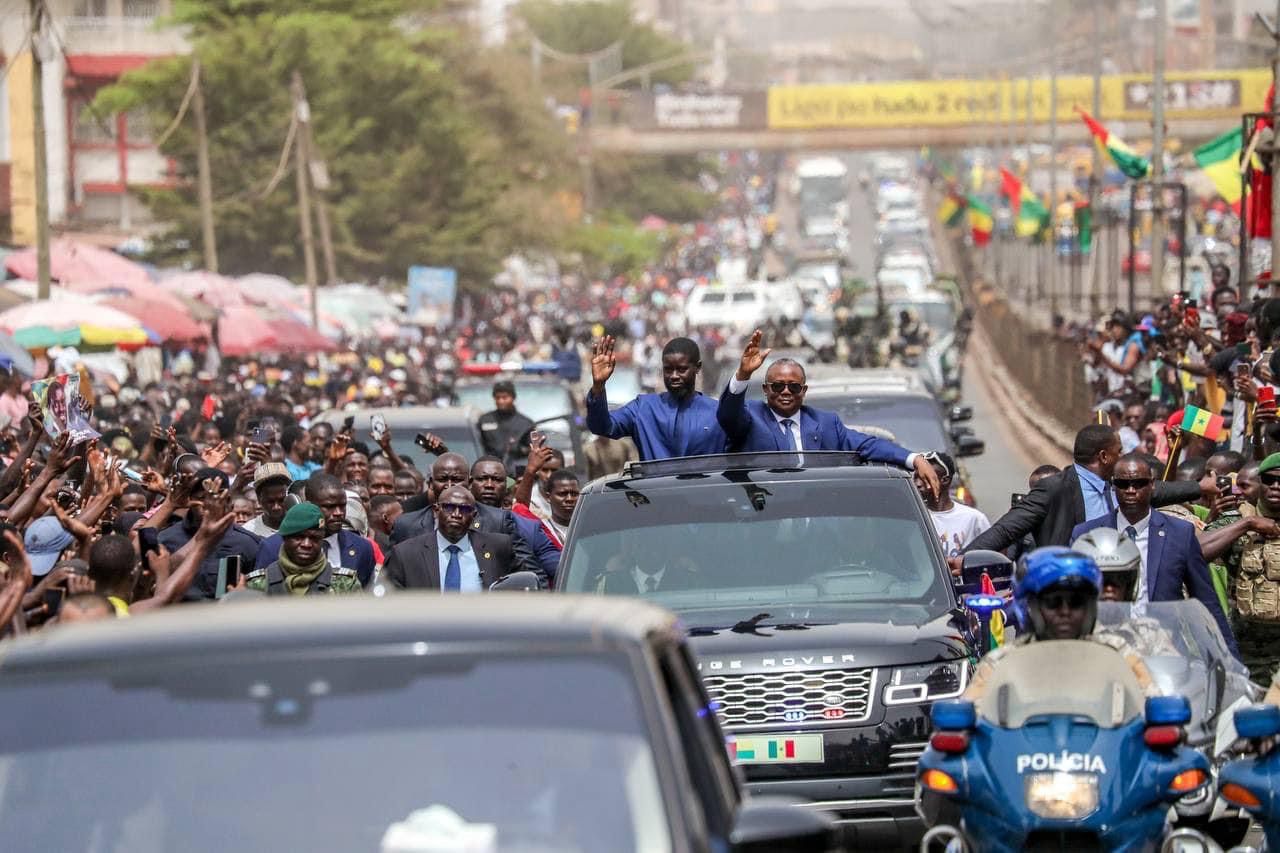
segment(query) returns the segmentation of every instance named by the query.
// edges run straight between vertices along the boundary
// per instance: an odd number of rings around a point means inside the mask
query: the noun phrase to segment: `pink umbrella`
[[[136,318],[146,330],[163,342],[188,342],[208,339],[210,335],[208,327],[193,320],[179,305],[176,309],[167,299],[163,301],[133,296],[105,299],[100,303]]]
[[[300,321],[290,316],[281,314],[273,317],[270,322],[277,333],[279,352],[302,353],[318,351],[331,352],[338,350],[337,345],[322,334]]]
[[[101,282],[119,284],[150,284],[151,280],[145,268],[113,252],[66,238],[54,240],[50,248],[51,276],[61,282]],[[36,251],[32,248],[12,253],[5,258],[5,266],[14,276],[30,279],[38,277]]]
[[[279,341],[274,327],[271,322],[262,316],[259,309],[243,305],[234,305],[223,308],[218,325],[218,344],[222,355],[235,356],[251,355],[260,352],[278,352]]]
[[[267,305],[278,308],[297,307],[305,297],[305,290],[280,276],[260,273],[246,275],[234,280],[234,284],[244,299],[258,304]]]
[[[185,305],[176,294],[150,282],[145,284],[137,283],[114,284],[103,282],[72,282],[64,285],[69,291],[79,294],[95,294],[103,300],[122,299],[136,299],[166,305],[169,309],[185,314],[189,313]]]
[[[196,271],[173,275],[162,280],[160,284],[163,289],[180,293],[188,297],[197,299],[218,308],[226,308],[234,306],[243,306],[245,302],[234,279],[204,271]]]

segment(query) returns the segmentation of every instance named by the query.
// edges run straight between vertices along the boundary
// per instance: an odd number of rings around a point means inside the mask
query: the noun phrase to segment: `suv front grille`
[[[888,770],[902,772],[906,771],[915,772],[919,759],[928,746],[928,742],[906,742],[890,745]]]
[[[840,669],[723,675],[703,675],[703,682],[716,708],[722,726],[729,728],[780,725],[840,725],[865,721],[870,715],[876,670],[868,669]]]

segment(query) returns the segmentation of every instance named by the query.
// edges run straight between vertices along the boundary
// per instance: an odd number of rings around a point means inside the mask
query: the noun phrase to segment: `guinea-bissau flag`
[[[947,193],[940,205],[937,212],[937,219],[947,227],[959,226],[964,210],[964,200],[951,193]]]
[[[1242,150],[1242,130],[1239,126],[1195,149],[1193,155],[1196,163],[1212,182],[1219,195],[1238,212],[1242,193],[1240,167],[1240,158]]]
[[[978,246],[985,246],[990,242],[994,225],[994,220],[990,208],[979,199],[969,194],[966,198],[966,210],[974,244]]]
[[[1102,146],[1115,164],[1127,177],[1138,179],[1147,177],[1151,168],[1150,162],[1139,155],[1122,140],[1111,133],[1084,110],[1077,106],[1076,110],[1088,127],[1098,144]]]
[[[1020,179],[1001,166],[1001,193],[1007,199],[1014,217],[1015,233],[1022,237],[1034,236],[1047,226],[1049,221],[1049,212],[1041,201]]]

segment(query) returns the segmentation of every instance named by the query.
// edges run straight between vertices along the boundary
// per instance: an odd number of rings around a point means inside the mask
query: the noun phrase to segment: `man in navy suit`
[[[828,450],[856,451],[864,461],[892,465],[915,471],[936,496],[940,487],[937,471],[920,453],[912,453],[893,442],[848,429],[835,412],[823,411],[803,405],[807,388],[804,368],[791,359],[779,359],[768,369],[763,385],[766,401],[745,401],[745,395],[751,375],[761,367],[772,350],[760,348],[762,333],[756,329],[746,346],[737,371],[719,401],[717,417],[733,452]]]
[[[1073,542],[1092,529],[1105,526],[1112,527],[1134,540],[1142,557],[1142,565],[1136,593],[1137,602],[1182,600],[1185,596],[1184,590],[1201,602],[1217,622],[1229,647],[1239,656],[1234,636],[1217,596],[1193,524],[1152,509],[1154,476],[1148,462],[1140,456],[1131,454],[1121,458],[1115,467],[1111,481],[1116,495],[1117,511],[1077,525],[1070,536]]]
[[[306,500],[320,507],[324,515],[326,536],[324,545],[331,566],[354,569],[362,585],[367,585],[374,572],[375,562],[373,547],[368,539],[343,527],[346,517],[347,495],[340,480],[336,476],[316,471],[306,482],[305,489]],[[274,534],[261,542],[254,568],[261,569],[277,561],[283,539],[279,534]]]

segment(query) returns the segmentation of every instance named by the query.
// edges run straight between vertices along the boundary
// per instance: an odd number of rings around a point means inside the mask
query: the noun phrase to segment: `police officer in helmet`
[[[1130,605],[1136,601],[1141,568],[1141,555],[1137,545],[1131,538],[1110,527],[1098,527],[1084,534],[1072,544],[1072,550],[1091,558],[1099,567],[1102,575],[1100,601]],[[1141,608],[1131,608],[1123,620],[1097,629],[1092,638],[1124,653],[1129,652],[1145,655],[1179,655],[1177,648],[1167,629],[1156,619],[1146,616]]]

